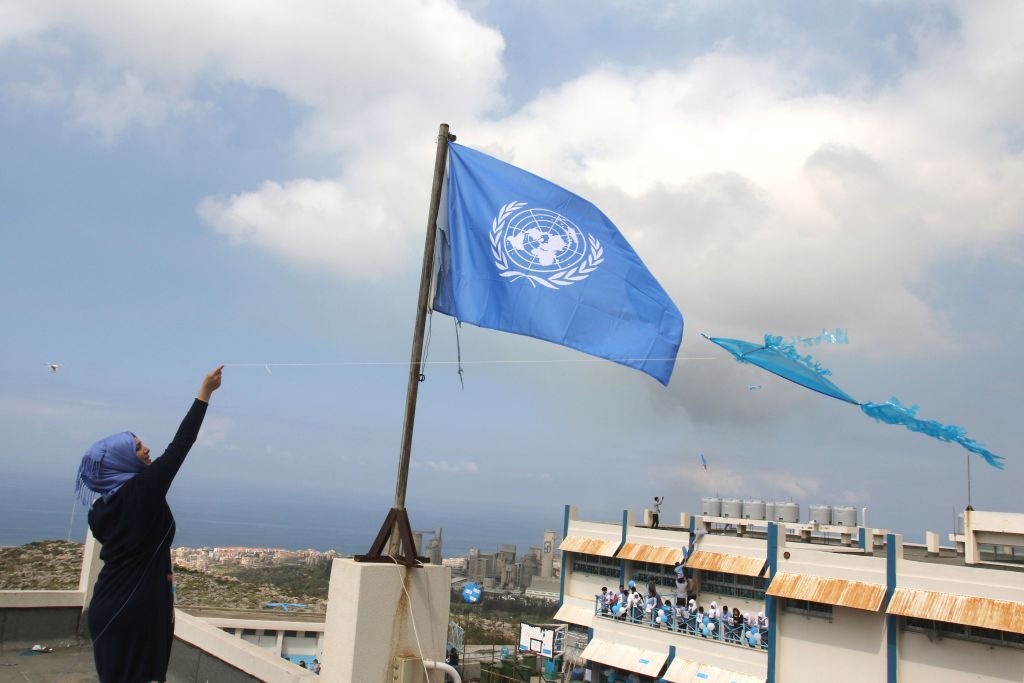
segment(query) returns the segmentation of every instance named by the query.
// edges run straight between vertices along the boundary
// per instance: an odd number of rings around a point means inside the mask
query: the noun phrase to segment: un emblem
[[[538,285],[555,289],[586,279],[603,261],[603,249],[598,240],[583,231],[565,216],[544,208],[526,208],[525,202],[511,202],[502,206],[492,223],[490,241],[495,264],[501,275],[514,281],[525,278],[534,288]]]

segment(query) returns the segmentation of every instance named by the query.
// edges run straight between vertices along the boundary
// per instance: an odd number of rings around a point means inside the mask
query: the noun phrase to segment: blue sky
[[[754,339],[764,334],[811,335],[826,327],[847,327],[851,345],[814,349],[838,384],[860,400],[919,402],[923,417],[959,424],[1009,462],[1004,473],[973,463],[975,508],[1019,510],[1018,391],[1024,380],[1015,346],[1023,330],[1024,88],[1024,14],[1017,3],[608,3],[386,2],[346,7],[329,2],[183,3],[137,11],[118,3],[0,1],[0,5],[0,305],[5,341],[0,367],[0,497],[60,501],[85,447],[107,433],[131,428],[158,450],[172,435],[203,373],[218,363],[386,362],[407,360],[437,125],[448,121],[461,142],[550,178],[595,202],[614,220],[675,300],[687,320],[680,361],[668,390],[639,373],[537,341],[464,326],[460,334],[467,370],[465,391],[451,365],[435,365],[422,386],[408,502],[415,526],[429,527],[465,516],[468,537],[481,508],[538,530],[559,525],[564,502],[579,504],[584,517],[611,519],[664,493],[667,513],[696,509],[704,493],[868,506],[872,522],[921,537],[925,528],[943,531],[964,500],[964,450],[866,420],[855,410],[731,362],[709,344],[698,333]],[[351,509],[386,512],[393,494],[406,374],[401,366],[229,367],[200,439],[172,494],[176,512],[201,503],[211,516],[229,517],[259,499],[267,519],[295,521],[297,499],[341,525],[358,523]],[[432,360],[453,361],[456,347],[451,319],[433,319]],[[710,474],[697,468],[700,451],[711,463]]]

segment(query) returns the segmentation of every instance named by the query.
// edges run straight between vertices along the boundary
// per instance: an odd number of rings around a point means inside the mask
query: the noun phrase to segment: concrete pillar
[[[104,564],[100,557],[100,553],[102,546],[93,536],[91,529],[87,529],[87,533],[83,549],[82,565],[78,590],[84,593],[83,609],[87,609],[91,601],[96,580]]]
[[[691,515],[687,512],[681,512],[680,517],[679,526],[684,529],[690,528],[690,521]]]
[[[927,554],[930,556],[937,556],[939,553],[939,538],[938,533],[930,531],[926,531],[926,540]]]
[[[383,683],[390,680],[396,657],[419,657],[444,662],[448,623],[451,574],[449,567],[432,565],[414,568],[382,563],[358,563],[350,559],[335,559],[332,566],[324,636],[322,680],[334,683]],[[442,683],[444,672],[433,672],[430,678],[431,683]]]
[[[964,561],[966,565],[976,565],[980,559],[980,555],[977,541],[973,532],[972,523],[972,515],[973,511],[969,508],[964,511]]]
[[[644,509],[643,516],[643,525],[647,526],[651,526],[653,522],[653,511],[650,509]]]
[[[556,532],[552,530],[546,530],[544,533],[544,540],[542,550],[541,573],[541,578],[551,578],[553,574],[554,544],[556,537]]]

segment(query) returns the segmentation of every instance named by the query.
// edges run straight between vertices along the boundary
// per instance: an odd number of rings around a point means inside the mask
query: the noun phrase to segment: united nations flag
[[[668,385],[682,335],[683,319],[677,308],[616,227],[597,207],[580,197],[544,179],[469,148],[450,143],[447,183],[447,226],[440,235],[437,250],[438,276],[433,308],[467,323],[543,339],[639,369]]]

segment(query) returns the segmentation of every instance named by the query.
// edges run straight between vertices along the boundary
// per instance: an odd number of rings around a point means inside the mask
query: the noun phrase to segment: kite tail
[[[783,342],[782,335],[776,336],[769,334],[765,334],[764,341],[765,347],[775,351],[806,367],[822,377],[826,377],[832,375],[831,371],[823,367],[809,355],[801,356],[795,349],[795,342]]]
[[[956,443],[981,457],[990,465],[999,469],[1005,469],[1004,457],[993,453],[974,440],[967,437],[965,428],[954,425],[945,425],[933,420],[924,420],[917,417],[918,405],[904,407],[899,400],[894,397],[883,403],[860,403],[861,410],[867,415],[878,421],[893,425],[901,425],[912,431],[921,433],[946,442]]]
[[[843,328],[837,328],[833,332],[823,329],[820,335],[813,337],[794,337],[788,344],[795,345],[799,343],[806,345],[816,345],[821,343],[838,344],[849,344],[848,331]]]

